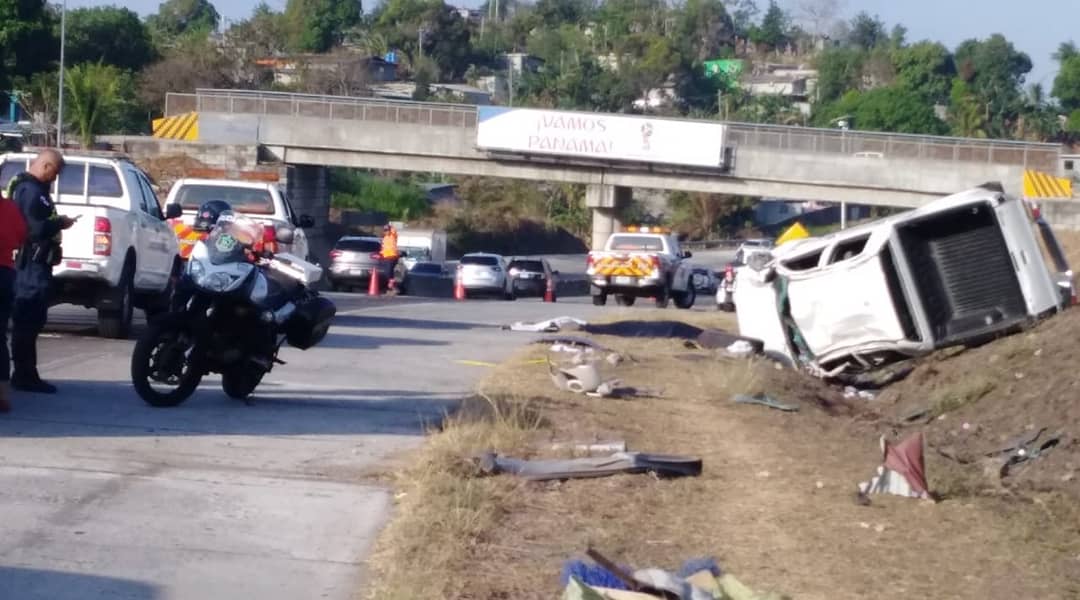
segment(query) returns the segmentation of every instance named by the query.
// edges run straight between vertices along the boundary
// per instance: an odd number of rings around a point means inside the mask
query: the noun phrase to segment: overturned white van
[[[765,265],[741,267],[735,294],[740,334],[763,341],[765,350],[826,373],[867,371],[894,361],[954,345],[975,343],[1018,330],[1074,303],[1073,277],[1050,227],[1024,202],[1006,195],[999,184],[991,183],[938,200],[917,209],[823,237],[791,241],[773,250],[773,259]]]

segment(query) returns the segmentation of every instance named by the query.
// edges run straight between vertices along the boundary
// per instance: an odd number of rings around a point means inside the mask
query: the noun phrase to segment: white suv
[[[502,255],[483,253],[471,253],[463,256],[460,260],[457,269],[462,285],[467,294],[485,294],[500,295],[507,300],[515,300],[516,296],[513,288],[513,281],[508,272],[508,262]]]
[[[53,304],[69,303],[97,309],[99,335],[111,338],[126,338],[130,332],[134,307],[152,313],[167,308],[173,280],[180,267],[177,240],[161,209],[149,178],[127,158],[115,153],[79,153],[65,155],[65,166],[54,183],[52,193],[58,213],[79,219],[62,234],[63,259],[54,268]],[[30,153],[0,154],[0,179],[5,187],[12,177],[25,170],[36,154]]]

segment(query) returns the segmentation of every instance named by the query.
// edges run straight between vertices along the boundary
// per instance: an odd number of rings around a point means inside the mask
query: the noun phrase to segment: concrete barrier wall
[[[1055,229],[1071,230],[1075,231],[1080,229],[1080,200],[1047,200],[1039,203],[1042,215]]]

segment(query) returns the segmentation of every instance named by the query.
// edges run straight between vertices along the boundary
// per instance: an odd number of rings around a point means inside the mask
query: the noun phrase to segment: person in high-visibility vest
[[[396,230],[391,224],[386,224],[383,229],[383,236],[381,242],[381,249],[380,253],[383,261],[388,262],[388,280],[389,284],[392,288],[396,287],[394,279],[399,258],[398,243],[398,235]]]

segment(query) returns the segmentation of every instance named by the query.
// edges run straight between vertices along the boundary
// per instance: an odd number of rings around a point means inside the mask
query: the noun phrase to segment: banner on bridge
[[[726,126],[718,123],[606,114],[480,106],[478,110],[477,147],[483,150],[585,158],[603,161],[622,161],[719,168],[724,166],[724,150],[726,139]]]

